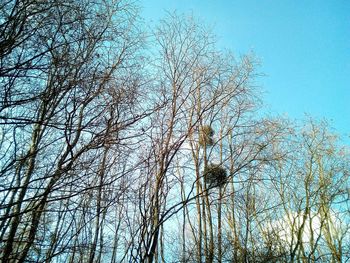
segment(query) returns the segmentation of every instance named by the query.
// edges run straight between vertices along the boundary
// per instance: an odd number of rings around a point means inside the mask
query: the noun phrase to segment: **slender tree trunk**
[[[95,261],[94,260],[96,252],[97,242],[98,244],[99,235],[101,227],[101,211],[102,193],[104,182],[104,178],[106,166],[106,162],[107,156],[109,149],[109,147],[105,147],[104,150],[103,155],[102,162],[99,169],[99,174],[98,179],[99,177],[98,190],[96,204],[96,221],[93,242],[91,246],[89,258],[89,263],[94,263]]]
[[[222,261],[222,217],[221,213],[222,205],[222,190],[220,186],[219,191],[218,209],[218,263],[221,263]]]
[[[203,239],[203,232],[202,217],[201,200],[200,196],[199,196],[202,191],[202,187],[201,186],[199,173],[198,169],[196,169],[196,175],[197,178],[196,183],[196,191],[198,196],[196,199],[197,216],[198,224],[198,232],[197,251],[197,261],[200,263],[202,262],[202,253],[203,247],[202,249]]]
[[[40,136],[42,129],[41,125],[37,124],[34,128],[31,143],[31,145],[26,158],[27,158],[28,167],[26,173],[24,177],[24,182],[20,191],[19,196],[16,201],[16,204],[13,213],[14,217],[11,221],[10,229],[4,250],[3,255],[3,259],[2,257],[3,262],[9,262],[11,254],[13,250],[13,246],[16,235],[16,233],[22,217],[21,212],[22,207],[24,198],[25,198],[31,177],[34,171],[35,163]],[[35,225],[35,220],[33,217],[33,222]],[[42,118],[44,117],[42,114]]]

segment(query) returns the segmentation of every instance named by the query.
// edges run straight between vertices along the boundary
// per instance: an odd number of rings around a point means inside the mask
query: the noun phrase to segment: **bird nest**
[[[211,187],[219,187],[223,186],[226,182],[227,178],[227,173],[225,169],[221,165],[213,164],[209,164],[204,170],[204,177],[207,184]]]
[[[199,135],[199,144],[204,147],[208,146],[212,146],[214,144],[214,140],[213,138],[214,134],[214,130],[209,125],[205,125],[201,127]]]

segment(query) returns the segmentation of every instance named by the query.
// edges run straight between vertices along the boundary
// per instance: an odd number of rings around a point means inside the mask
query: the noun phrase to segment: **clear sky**
[[[264,101],[269,112],[273,114],[285,114],[292,118],[305,119],[305,113],[318,118],[326,118],[340,135],[349,138],[350,132],[350,0],[308,0],[304,1],[286,0],[164,0],[141,0],[142,15],[147,23],[154,23],[164,17],[167,11],[176,11],[194,16],[212,27],[219,40],[219,46],[231,50],[237,54],[244,54],[252,50],[261,61],[261,67],[259,71],[267,75],[258,80],[265,92]]]

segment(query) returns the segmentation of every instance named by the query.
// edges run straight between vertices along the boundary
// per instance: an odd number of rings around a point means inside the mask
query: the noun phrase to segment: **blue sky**
[[[282,114],[292,118],[301,119],[305,118],[305,113],[317,118],[326,118],[339,134],[349,138],[350,132],[350,1],[334,0],[303,1],[283,0],[192,0],[141,0],[142,14],[146,22],[156,24],[159,19],[165,16],[166,11],[175,11],[191,15],[213,27],[213,32],[217,35],[219,47],[229,49],[238,55],[253,51],[261,61],[260,71],[266,75],[257,81],[265,91],[264,100],[268,112],[272,114]]]

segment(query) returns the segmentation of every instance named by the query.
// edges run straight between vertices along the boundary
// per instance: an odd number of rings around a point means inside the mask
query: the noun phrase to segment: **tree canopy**
[[[145,30],[134,3],[127,0],[76,0],[60,1],[8,0],[0,4],[0,257],[3,262],[271,262],[299,261],[342,262],[350,257],[349,210],[349,151],[325,121],[310,119],[297,123],[278,117],[262,116],[260,92],[256,84],[258,72],[256,59],[250,54],[238,57],[217,48],[215,37],[192,17],[170,13],[150,32]]]

